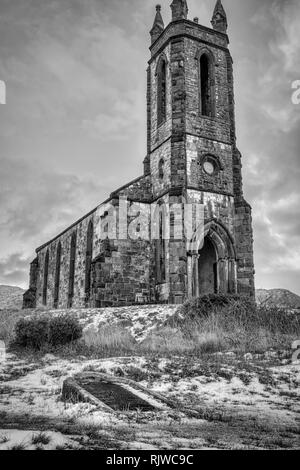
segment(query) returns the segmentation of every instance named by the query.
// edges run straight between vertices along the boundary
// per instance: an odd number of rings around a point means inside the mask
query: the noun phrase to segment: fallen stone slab
[[[166,410],[170,408],[171,401],[163,398],[159,394],[150,391],[146,389],[130,379],[119,378],[105,374],[93,372],[87,372],[76,375],[64,381],[62,391],[62,399],[66,401],[77,402],[81,401],[90,403],[107,412],[128,411],[136,410],[143,411]],[[172,402],[172,409],[175,404]]]

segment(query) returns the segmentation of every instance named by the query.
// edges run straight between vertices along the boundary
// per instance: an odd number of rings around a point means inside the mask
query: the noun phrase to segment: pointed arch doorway
[[[197,274],[198,289],[200,295],[209,294],[218,292],[218,281],[217,258],[217,254],[214,246],[210,239],[207,236],[204,241],[203,248],[199,250],[198,257],[198,261],[195,265],[198,272]]]
[[[214,220],[205,224],[204,230],[200,231],[195,231],[191,244],[192,248],[188,250],[188,293],[189,297],[198,297],[202,295],[216,293],[237,293],[237,287],[236,258],[233,241],[225,226]]]

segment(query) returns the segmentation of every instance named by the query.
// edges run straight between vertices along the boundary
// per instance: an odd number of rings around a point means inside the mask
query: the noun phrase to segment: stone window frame
[[[49,252],[49,248],[47,248],[47,249],[44,262],[44,268],[43,287],[43,299],[42,297],[43,305],[46,306],[47,304],[48,284],[49,270],[49,259],[50,257]]]
[[[166,241],[163,235],[167,233],[166,231],[166,227],[168,215],[168,211],[164,201],[158,201],[157,207],[155,211],[154,216],[157,224],[158,222],[157,239],[155,240],[156,252],[155,260],[156,264],[155,268],[156,276],[156,284],[164,284],[166,281]],[[158,211],[158,213],[155,212]]]
[[[160,56],[157,62],[155,73],[156,80],[157,98],[157,127],[159,127],[165,123],[167,118],[167,102],[168,82],[167,78],[168,74],[168,61],[164,51]],[[165,71],[164,76],[165,80],[164,82],[165,86],[164,95],[165,99],[162,107],[162,67],[165,66],[164,71]]]
[[[75,277],[76,252],[77,244],[77,233],[78,232],[74,231],[71,236],[70,249],[70,256],[69,275],[68,296],[68,308],[71,308],[73,304],[74,291]]]
[[[219,157],[212,153],[206,152],[200,154],[198,159],[198,163],[201,168],[202,172],[208,177],[214,177],[218,175],[224,168],[221,162]],[[204,164],[207,160],[208,161],[212,163],[215,169],[215,171],[210,175],[206,172],[204,168]]]
[[[54,297],[53,306],[56,310],[58,307],[59,300],[60,282],[61,267],[62,247],[61,242],[59,241],[56,248],[56,265],[55,272],[54,293]]]
[[[197,80],[198,86],[198,108],[199,116],[203,118],[212,119],[216,118],[216,100],[215,77],[215,70],[216,60],[214,55],[212,51],[206,47],[202,47],[201,49],[198,49],[195,58],[197,65],[197,70],[198,76]],[[202,114],[202,107],[201,84],[201,59],[204,55],[208,58],[209,64],[209,78],[210,96],[210,113],[207,115]]]
[[[159,180],[162,181],[164,180],[164,171],[165,163],[164,158],[160,158],[158,165]]]
[[[93,250],[94,228],[94,224],[92,218],[89,222],[87,231],[86,242],[86,249],[85,270],[85,290],[86,300],[88,300],[90,296],[91,282],[92,260],[93,254]]]

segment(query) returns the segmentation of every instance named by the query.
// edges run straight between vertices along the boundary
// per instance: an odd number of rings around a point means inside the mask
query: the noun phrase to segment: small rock
[[[253,355],[251,353],[247,353],[244,355],[244,359],[247,361],[253,360]]]
[[[228,357],[234,357],[237,355],[233,352],[228,352],[224,354]]]
[[[49,362],[56,361],[57,359],[57,357],[55,355],[51,354],[47,354],[42,358],[43,362]]]
[[[268,351],[264,354],[265,358],[269,359],[272,358],[276,358],[277,356],[277,352],[276,352],[272,350],[271,350],[269,351]]]

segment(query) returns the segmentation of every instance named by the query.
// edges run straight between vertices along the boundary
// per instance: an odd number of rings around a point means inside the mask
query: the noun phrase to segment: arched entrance
[[[206,223],[205,226],[196,230],[188,247],[188,293],[189,297],[197,297],[205,294],[216,293],[237,293],[237,287],[236,258],[233,240],[226,228],[219,222],[213,220]]]
[[[203,248],[199,251],[198,260],[196,267],[198,270],[198,277],[199,291],[200,295],[208,294],[212,293],[216,293],[218,288],[217,275],[217,254],[214,246],[209,237],[205,237]]]

